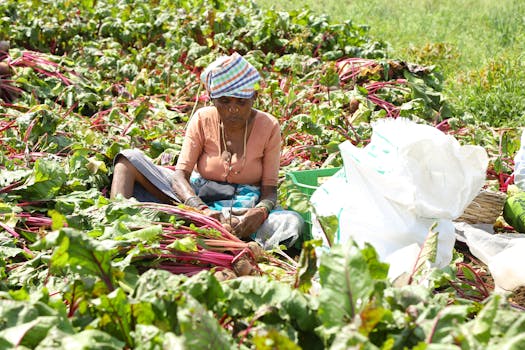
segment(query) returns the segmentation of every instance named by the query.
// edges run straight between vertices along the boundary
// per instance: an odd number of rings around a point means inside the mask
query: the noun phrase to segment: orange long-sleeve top
[[[241,155],[234,155],[231,160],[231,164],[221,156],[221,140],[220,119],[216,107],[211,106],[201,108],[197,111],[190,121],[187,128],[181,151],[177,160],[176,169],[184,170],[191,173],[195,168],[203,178],[215,181],[221,181],[238,184],[247,184],[261,186],[277,186],[280,161],[280,154],[281,138],[280,127],[276,118],[265,112],[257,111],[254,117],[252,130],[247,140],[244,166]]]

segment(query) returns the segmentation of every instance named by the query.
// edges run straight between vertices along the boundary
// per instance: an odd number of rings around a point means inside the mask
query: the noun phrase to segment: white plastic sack
[[[348,194],[346,177],[343,169],[341,169],[325,181],[314,193],[311,198],[311,203],[315,209],[315,213],[311,213],[312,229],[311,233],[313,238],[322,240],[325,247],[329,247],[330,243],[322,230],[318,221],[317,220],[317,216],[329,216],[334,215],[338,217],[344,206],[344,204],[348,198]],[[340,241],[340,237],[336,235],[334,244]]]
[[[476,257],[486,264],[494,280],[495,288],[496,291],[511,291],[521,286],[525,286],[525,269],[522,268],[525,263],[525,235],[519,234],[503,235],[505,234],[494,234],[465,223],[455,223],[456,231],[460,239],[467,244],[471,253]]]
[[[452,249],[455,241],[454,234],[454,227],[451,220],[435,218],[425,218],[417,216],[414,212],[401,205],[386,198],[378,186],[354,171],[354,173],[346,179],[342,177],[345,172],[337,173],[323,184],[312,196],[311,201],[318,216],[324,216],[335,215],[339,221],[339,228],[333,243],[345,243],[351,238],[362,246],[366,242],[372,244],[382,259],[386,260],[388,256],[396,251],[414,243],[422,245],[432,224],[437,220],[438,224],[436,229],[440,232],[438,239],[439,247],[437,265],[443,266],[449,263],[452,256]],[[325,246],[327,242],[318,224],[314,224],[312,231],[313,238],[322,239]],[[397,185],[393,181],[392,186]]]
[[[363,148],[357,148],[347,141],[340,145],[348,182],[357,174],[367,179],[369,183],[379,189],[381,195],[422,217],[433,218],[454,219],[460,216],[479,192],[485,181],[488,157],[483,147],[470,145],[461,146],[456,139],[431,126],[416,123],[404,118],[384,119],[373,124],[373,133],[370,144]]]
[[[382,259],[386,261],[391,254],[415,243],[421,246],[434,222],[438,222],[438,254],[435,266],[442,267],[450,263],[455,239],[453,220],[460,216],[466,207],[479,192],[485,180],[488,158],[485,150],[478,146],[462,146],[453,138],[430,126],[415,123],[404,118],[381,120],[373,124],[373,134],[370,144],[363,148],[357,148],[347,141],[340,145],[346,181],[337,178],[326,181],[312,196],[311,201],[318,215],[336,215],[339,219],[339,231],[335,242],[343,243],[351,238],[360,244],[367,242],[373,245]]]
[[[293,211],[283,210],[276,211],[272,211],[267,219],[257,231],[254,238],[266,251],[274,248],[280,244],[284,244],[288,247],[292,247],[297,240],[305,225],[303,218],[297,213]]]

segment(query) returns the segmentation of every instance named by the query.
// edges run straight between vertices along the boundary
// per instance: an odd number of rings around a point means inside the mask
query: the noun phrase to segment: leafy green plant
[[[466,278],[454,285],[466,269],[455,265],[439,270],[427,268],[437,237],[431,235],[408,282],[393,286],[387,278],[387,265],[379,261],[373,246],[336,245],[319,256],[319,241],[305,241],[298,263],[280,249],[265,253],[261,262],[252,262],[254,275],[220,282],[214,273],[244,258],[252,259],[246,243],[231,237],[220,225],[183,208],[110,200],[107,195],[115,155],[122,149],[139,147],[159,165],[173,165],[181,145],[185,124],[195,109],[209,102],[198,83],[200,70],[219,55],[239,51],[258,68],[263,76],[257,107],[275,115],[281,123],[283,139],[280,197],[302,212],[309,211],[307,198],[284,182],[285,171],[341,165],[337,145],[346,139],[359,146],[367,144],[371,134],[370,122],[382,118],[404,116],[439,128],[464,142],[484,145],[492,158],[488,176],[508,184],[517,132],[513,127],[495,129],[488,120],[478,121],[474,110],[458,118],[450,99],[443,91],[444,78],[439,68],[389,59],[387,44],[371,39],[368,27],[345,21],[338,23],[307,9],[289,12],[264,10],[252,2],[194,0],[125,2],[110,0],[58,1],[51,7],[46,2],[6,0],[0,3],[0,39],[9,40],[11,48],[1,56],[14,70],[8,81],[1,80],[0,90],[17,93],[0,95],[0,311],[0,347],[55,348],[161,348],[203,347],[248,349],[278,347],[311,349],[352,347],[385,348],[456,346],[467,348],[495,348],[501,344],[521,344],[524,321],[509,325],[518,313],[504,298],[475,290]],[[486,71],[487,89],[502,76],[509,76],[516,62]],[[446,46],[424,54],[429,64],[453,51]]]
[[[493,60],[486,66],[479,70],[475,70],[467,76],[457,82],[453,89],[460,91],[462,90],[467,92],[455,98],[458,107],[470,114],[474,115],[477,121],[489,125],[496,127],[507,127],[522,126],[525,119],[523,100],[519,96],[524,87],[523,84],[524,75],[523,70],[524,64],[522,56],[514,58],[504,55]]]

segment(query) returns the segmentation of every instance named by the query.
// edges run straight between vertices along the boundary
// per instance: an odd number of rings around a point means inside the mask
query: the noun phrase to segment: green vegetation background
[[[437,66],[445,76],[446,86],[446,95],[461,113],[492,126],[525,126],[525,3],[521,0],[411,0],[324,0],[290,0],[285,2],[274,0],[256,0],[257,4],[265,9],[273,6],[276,10],[299,10],[307,8],[318,13],[324,13],[337,22],[349,20],[356,24],[369,26],[371,37],[388,42],[390,46],[390,58],[400,59],[415,63]]]

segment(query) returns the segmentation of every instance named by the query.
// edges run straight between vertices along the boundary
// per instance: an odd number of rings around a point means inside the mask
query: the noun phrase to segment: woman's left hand
[[[207,208],[203,210],[202,209],[203,214],[207,216],[211,217],[217,220],[222,222],[223,220],[223,216],[221,211],[214,210]]]
[[[238,224],[232,227],[232,233],[241,238],[245,238],[249,237],[252,233],[256,232],[267,218],[267,213],[265,208],[249,208],[243,215],[238,217],[240,219]]]

